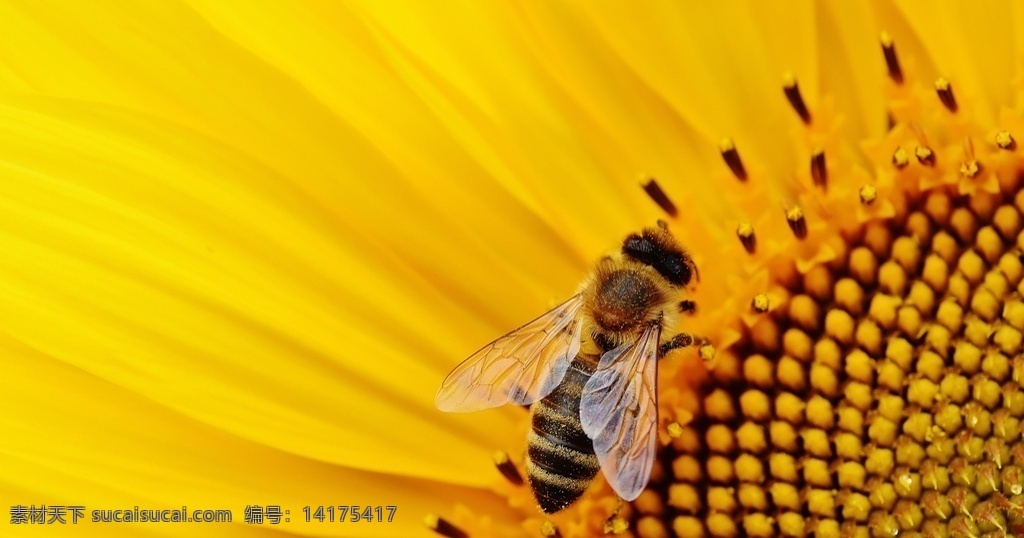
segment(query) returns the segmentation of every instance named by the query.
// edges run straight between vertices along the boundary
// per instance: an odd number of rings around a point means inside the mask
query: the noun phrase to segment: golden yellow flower
[[[0,77],[0,282],[3,349],[0,501],[10,519],[23,508],[84,506],[84,511],[147,508],[230,509],[232,523],[77,523],[80,536],[411,536],[428,534],[423,522],[449,534],[589,536],[607,530],[641,536],[829,536],[908,532],[929,536],[1012,535],[1023,521],[1021,418],[1023,414],[1021,211],[1020,8],[1011,2],[973,6],[816,3],[650,4],[546,2],[388,2],[140,3],[4,3]],[[519,464],[528,422],[520,408],[449,417],[432,409],[436,384],[461,357],[568,295],[588,266],[624,234],[665,217],[702,268],[697,315],[683,323],[715,342],[715,358],[680,351],[660,363],[662,459],[645,494],[621,511],[603,479],[580,503],[551,518],[541,517],[525,487],[495,471],[494,452]],[[305,522],[303,506],[396,506],[394,522]],[[280,523],[242,521],[251,504],[291,510]],[[679,212],[669,219],[640,187],[653,177]],[[56,523],[26,523],[14,533],[45,535]]]

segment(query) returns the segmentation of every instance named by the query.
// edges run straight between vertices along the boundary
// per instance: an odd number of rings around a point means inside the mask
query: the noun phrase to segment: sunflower
[[[1014,535],[1024,522],[1024,392],[1021,212],[1020,8],[1016,4],[744,3],[707,5],[544,2],[525,3],[267,2],[256,5],[171,1],[159,3],[3,3],[0,110],[0,277],[3,351],[0,500],[20,535],[44,535],[65,524],[81,536],[383,536],[444,535],[825,536],[918,533],[923,536]],[[661,456],[645,493],[623,509],[600,478],[585,499],[551,518],[542,518],[520,476],[528,415],[519,408],[452,417],[433,410],[433,394],[445,372],[478,346],[564,299],[589,266],[623,235],[664,218],[702,267],[697,314],[683,323],[715,344],[713,352],[678,351],[660,364]],[[182,508],[232,511],[231,523],[92,523],[93,511]],[[243,519],[279,506],[282,518]],[[349,521],[370,506],[371,521]]]

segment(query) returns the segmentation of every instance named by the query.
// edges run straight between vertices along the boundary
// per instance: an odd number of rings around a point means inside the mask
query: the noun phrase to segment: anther
[[[1016,144],[1015,140],[1009,132],[1009,131],[1004,130],[998,132],[995,137],[995,141],[998,147],[1005,150],[1012,150],[1016,149]]]
[[[909,164],[909,157],[906,151],[901,147],[897,147],[892,156],[892,163],[897,169],[901,169],[905,167]]]
[[[794,206],[786,211],[786,218],[790,228],[794,234],[798,239],[802,239],[806,238],[808,232],[807,225],[802,209],[798,206]]]
[[[523,484],[523,480],[521,475],[515,465],[511,462],[507,453],[503,451],[496,451],[493,456],[493,460],[497,468],[506,479],[513,484],[518,486]]]
[[[737,236],[748,254],[754,254],[756,250],[756,238],[752,224],[745,221],[739,224],[736,231]]]
[[[434,514],[429,514],[424,519],[424,523],[429,529],[442,536],[449,538],[468,538],[468,534],[448,521]]]
[[[827,170],[824,150],[821,148],[815,148],[812,154],[811,161],[811,173],[814,184],[823,189],[827,189]]]
[[[881,34],[880,39],[887,68],[889,77],[897,84],[902,84],[904,79],[895,49],[893,40],[889,34],[883,31]]]
[[[664,211],[672,217],[676,217],[678,213],[676,206],[668,197],[654,178],[650,178],[647,183],[643,184],[643,189],[654,202]]]
[[[760,293],[762,294],[758,294],[752,299],[751,304],[752,309],[756,312],[761,313],[767,312],[769,308],[769,299],[766,294]]]
[[[626,532],[629,527],[629,522],[624,518],[618,515],[614,515],[604,522],[603,530],[605,534],[620,535]]]
[[[870,185],[865,185],[860,188],[859,194],[862,204],[869,205],[873,203],[877,197],[877,190],[874,186]]]
[[[810,113],[801,95],[796,79],[792,73],[786,73],[783,78],[783,88],[787,99],[794,110],[805,124],[810,124],[811,120]]]
[[[731,138],[724,138],[719,145],[720,152],[725,162],[736,178],[742,181],[746,181],[747,177],[747,173],[733,141]]]
[[[974,178],[980,170],[980,166],[974,155],[973,142],[968,136],[963,143],[965,159],[961,164],[960,171],[961,175],[967,178]]]
[[[915,149],[915,155],[918,161],[922,164],[930,167],[935,165],[935,156],[932,150],[926,146],[917,146]]]
[[[552,521],[548,520],[542,523],[540,528],[540,532],[542,536],[550,538],[560,538],[561,535],[556,525]]]
[[[947,79],[940,77],[935,82],[935,88],[939,98],[945,107],[951,112],[955,113],[958,109],[958,105],[953,94],[951,85]]]

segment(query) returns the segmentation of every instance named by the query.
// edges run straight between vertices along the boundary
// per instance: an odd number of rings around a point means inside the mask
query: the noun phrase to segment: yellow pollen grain
[[[868,498],[872,506],[887,510],[891,510],[898,498],[893,484],[876,477],[868,479],[867,490]]]
[[[741,394],[739,399],[740,407],[743,416],[748,419],[757,422],[763,422],[771,418],[771,401],[766,393],[755,389],[750,389]]]
[[[925,146],[917,146],[914,151],[915,156],[920,163],[927,166],[933,166],[935,162],[935,157],[933,151],[929,148]]]
[[[820,308],[813,298],[803,293],[792,298],[789,303],[789,311],[790,319],[796,322],[799,327],[808,332],[816,332],[819,328]]]
[[[872,221],[866,226],[863,239],[864,245],[870,249],[878,258],[884,258],[890,251],[893,239],[892,230],[887,224],[881,221]]]
[[[1000,387],[996,381],[979,375],[974,381],[973,394],[974,399],[989,409],[994,409],[999,403],[1001,395]]]
[[[962,207],[958,207],[953,212],[950,218],[950,228],[962,244],[968,244],[973,240],[978,228],[977,220],[974,214],[969,209]]]
[[[961,175],[967,178],[973,178],[977,175],[980,170],[979,163],[974,159],[970,159],[961,163],[960,170]]]
[[[915,307],[918,311],[927,316],[932,315],[936,306],[936,299],[934,290],[925,283],[919,280],[915,280],[911,285],[906,298],[907,304]]]
[[[854,337],[855,323],[853,318],[850,314],[843,310],[837,309],[832,309],[825,315],[825,332],[828,336],[845,345],[852,344]]]
[[[725,454],[731,454],[735,449],[735,439],[731,428],[723,424],[716,424],[708,428],[706,435],[706,446],[713,452]]]
[[[798,471],[799,467],[794,457],[787,453],[781,453],[777,452],[769,455],[768,463],[770,475],[775,479],[792,483],[796,482],[799,476]]]
[[[895,151],[893,152],[891,161],[894,166],[899,169],[905,168],[909,162],[909,156],[906,150],[901,147],[897,147]]]
[[[1015,141],[1010,132],[1006,130],[1001,130],[996,133],[994,141],[999,148],[1006,150],[1012,150],[1015,146]]]
[[[759,293],[752,298],[751,306],[752,310],[759,313],[763,313],[768,311],[770,305],[769,301],[769,297],[765,294]]]
[[[776,536],[773,519],[765,514],[761,513],[753,513],[743,517],[743,526],[747,536],[758,538],[772,538]]]
[[[804,365],[792,357],[784,356],[779,361],[777,365],[777,376],[779,383],[783,388],[794,391],[802,391],[805,389],[807,382],[805,375]]]
[[[706,536],[702,520],[691,516],[678,516],[673,519],[672,529],[676,536],[682,538],[703,538]],[[709,530],[713,536],[730,537],[738,536],[738,532],[733,521],[728,515],[722,514],[711,514],[706,519]]]
[[[1019,299],[1014,299],[1004,304],[1001,318],[1012,327],[1018,330],[1024,330],[1024,303]]]
[[[931,350],[925,350],[920,355],[916,364],[916,371],[930,380],[934,382],[940,382],[945,364],[945,359]]]
[[[952,212],[953,206],[952,202],[948,194],[940,190],[933,190],[926,197],[923,209],[925,213],[938,225],[945,225],[948,221]]]
[[[922,443],[930,439],[930,433],[932,425],[932,418],[930,414],[918,411],[912,414],[903,422],[902,432],[919,443]]]
[[[892,394],[883,394],[878,397],[877,406],[876,410],[879,415],[895,423],[901,422],[904,410],[904,403],[902,397]]]
[[[915,351],[912,344],[906,339],[899,337],[891,337],[886,347],[885,357],[900,367],[903,371],[908,372],[912,370],[912,363],[915,358]]]
[[[969,304],[971,296],[972,285],[962,272],[957,271],[950,276],[947,282],[947,298],[951,298],[964,305]]]
[[[989,322],[993,321],[999,314],[1001,310],[1001,305],[997,297],[989,291],[985,289],[981,289],[976,291],[971,300],[971,310],[982,319]]]
[[[941,393],[944,398],[957,404],[962,404],[970,394],[970,384],[967,377],[958,373],[949,372],[943,379],[940,384],[940,389]]]
[[[944,230],[935,234],[931,241],[931,249],[932,253],[937,255],[949,265],[958,259],[960,252],[960,247],[955,238]]]
[[[783,350],[785,354],[805,363],[810,361],[812,357],[812,340],[806,333],[796,328],[790,328],[783,334]]]
[[[845,363],[845,371],[849,378],[865,384],[870,384],[874,382],[875,365],[874,360],[870,357],[862,350],[858,349],[854,349],[847,355]]]
[[[872,408],[875,400],[872,391],[872,387],[865,383],[852,381],[847,384],[845,391],[845,401],[862,411],[866,411]]]
[[[958,263],[957,268],[972,285],[977,285],[982,281],[985,272],[987,268],[985,262],[979,254],[973,250],[966,250],[960,257]]]
[[[892,472],[895,466],[895,456],[893,451],[887,448],[870,447],[866,451],[866,457],[864,463],[865,468],[867,472],[873,475],[884,478],[888,477]]]
[[[918,270],[921,259],[921,254],[920,243],[910,236],[900,236],[894,240],[890,256],[898,264],[908,273],[914,273]]]
[[[805,528],[807,523],[801,514],[793,512],[787,512],[779,515],[777,519],[777,525],[782,536],[796,538],[800,538],[806,536]]]
[[[816,428],[806,428],[801,433],[801,437],[803,444],[803,449],[810,455],[820,458],[830,458],[832,454],[831,446],[827,432],[825,430]]]
[[[659,494],[655,491],[651,489],[645,489],[633,503],[633,506],[638,510],[640,514],[649,515],[659,515],[663,513],[665,508],[664,502]]]
[[[683,428],[678,422],[673,422],[669,423],[666,429],[668,433],[671,438],[676,439],[681,436],[683,432]]]
[[[859,195],[861,202],[866,205],[870,205],[876,200],[877,196],[877,190],[874,186],[870,185],[863,185],[859,191]]]
[[[673,476],[678,480],[693,483],[699,482],[703,477],[703,464],[690,454],[683,454],[672,461],[672,468]]]
[[[751,484],[761,484],[765,479],[765,472],[764,465],[758,457],[751,454],[741,454],[735,461],[736,479],[740,482]]]
[[[878,272],[878,279],[880,288],[887,293],[899,296],[904,295],[907,285],[907,275],[905,270],[900,264],[893,260],[889,260],[882,264]]]
[[[804,483],[814,487],[826,488],[832,486],[832,477],[829,468],[829,464],[824,460],[816,458],[805,458],[801,464]]]
[[[842,507],[841,513],[842,517],[848,520],[859,521],[863,522],[867,520],[871,510],[871,503],[867,496],[860,493],[852,492],[845,496],[839,503]]]
[[[967,199],[967,205],[970,211],[972,211],[977,218],[986,222],[990,222],[1001,201],[1000,196],[985,192],[978,192]]]
[[[769,436],[774,447],[789,451],[795,450],[797,446],[798,435],[796,430],[792,423],[784,421],[773,421],[769,426]]]
[[[686,513],[693,514],[697,513],[702,506],[701,497],[696,489],[693,485],[687,484],[674,483],[669,486],[667,503],[671,506]]]
[[[910,437],[905,436],[901,436],[897,438],[895,445],[895,454],[897,465],[906,466],[917,469],[923,460],[927,457],[923,447],[919,444],[913,441]]]
[[[966,340],[981,348],[987,344],[991,335],[994,331],[990,324],[977,317],[970,317],[967,320],[963,334]]]
[[[805,292],[813,298],[819,301],[825,301],[831,298],[831,292],[833,285],[833,278],[831,270],[825,264],[817,264],[810,269],[803,277],[803,283]]]
[[[975,246],[981,255],[988,264],[995,264],[1004,251],[1003,240],[999,233],[991,226],[984,226],[978,230],[975,240]]]
[[[783,482],[774,482],[768,489],[770,495],[773,503],[780,508],[790,510],[799,510],[801,507],[801,501],[800,494],[794,485]]]
[[[1004,241],[1013,241],[1020,232],[1022,228],[1021,215],[1014,206],[1006,204],[999,207],[993,217],[992,223]]]
[[[733,488],[719,487],[708,487],[707,502],[709,509],[730,514],[736,510],[737,504]]]
[[[836,471],[836,477],[839,486],[845,488],[853,488],[859,490],[864,489],[867,476],[867,472],[863,466],[856,462],[848,461],[839,465]]]
[[[1006,296],[1011,290],[1010,284],[1005,275],[996,269],[990,269],[985,275],[982,286],[995,295],[1001,298]]]
[[[744,361],[743,366],[744,378],[752,385],[761,388],[770,388],[774,383],[774,364],[768,358],[759,354],[755,354],[750,356]]]
[[[918,309],[912,306],[907,305],[900,307],[898,313],[897,326],[904,335],[911,338],[917,338],[921,333],[923,326],[923,322],[921,314]]]
[[[959,431],[962,426],[960,407],[954,404],[945,404],[935,413],[934,418],[935,425],[939,427],[947,435],[952,435]]]
[[[678,435],[670,438],[672,438],[672,446],[680,452],[695,453],[702,448],[702,436],[691,426],[680,426]]]
[[[750,510],[757,510],[762,511],[768,509],[768,499],[765,491],[762,486],[753,484],[740,484],[737,497],[742,506]]]
[[[641,538],[669,538],[668,532],[663,523],[659,518],[652,516],[644,516],[637,523],[637,535]]]
[[[859,435],[855,435],[847,432],[841,432],[836,434],[834,439],[836,454],[840,459],[845,460],[858,461],[863,458],[863,444]]]
[[[712,392],[705,400],[705,410],[708,416],[720,421],[727,421],[733,419],[736,415],[736,410],[732,398],[726,390],[719,388]]]
[[[848,277],[844,277],[836,282],[834,288],[834,295],[836,303],[842,309],[855,316],[862,314],[865,297],[864,291],[860,284],[856,281]]]
[[[850,273],[862,286],[874,286],[878,263],[875,254],[867,247],[862,246],[854,249],[850,252],[849,267]]]
[[[933,253],[927,256],[925,260],[921,275],[923,281],[931,287],[936,293],[943,293],[946,289],[948,282],[948,267],[945,260]]]
[[[1013,327],[1007,326],[1000,326],[995,332],[992,338],[992,342],[997,345],[1002,352],[1011,355],[1016,355],[1021,351],[1022,343],[1024,340],[1024,334]]]
[[[840,385],[835,369],[819,363],[812,364],[809,378],[812,389],[818,393],[828,397],[835,397],[839,395]]]
[[[755,349],[763,353],[773,353],[778,349],[780,337],[780,330],[776,322],[770,317],[761,317],[750,331],[751,342]]]
[[[932,325],[926,333],[925,338],[925,342],[928,348],[937,353],[943,355],[947,353],[950,347],[951,335],[949,329],[941,325]]]
[[[896,424],[884,417],[876,416],[871,421],[868,427],[868,437],[870,441],[879,446],[886,447],[890,447],[895,444],[898,428]]]
[[[908,385],[907,394],[908,401],[917,405],[924,407],[930,407],[934,402],[936,397],[939,392],[939,386],[930,380],[923,378],[919,378],[910,381]]]
[[[857,326],[855,337],[856,343],[871,354],[876,356],[881,355],[883,343],[883,333],[881,328],[873,320],[867,319],[863,319]]]
[[[873,320],[886,329],[892,329],[896,324],[898,317],[898,308],[901,302],[900,298],[896,296],[883,294],[879,293],[874,296],[871,301],[868,312],[868,317]]]
[[[829,491],[821,489],[809,489],[806,494],[806,502],[807,510],[814,515],[827,517],[835,515],[836,500],[833,494]]]
[[[625,518],[619,517],[614,517],[605,522],[603,530],[604,530],[605,534],[620,535],[626,532],[629,527],[629,522]]]
[[[736,437],[737,443],[740,449],[746,452],[754,454],[759,454],[767,449],[767,438],[763,426],[753,422],[744,422],[736,431]]]
[[[969,342],[959,342],[954,349],[953,362],[963,371],[969,373],[976,373],[980,367],[982,354],[981,350]]]

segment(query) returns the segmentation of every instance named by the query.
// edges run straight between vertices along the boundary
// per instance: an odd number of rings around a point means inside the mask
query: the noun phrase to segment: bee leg
[[[689,315],[696,313],[697,309],[697,305],[694,301],[690,300],[683,300],[678,304],[678,308],[681,313]]]
[[[623,500],[619,497],[616,507],[610,516],[605,521],[603,527],[604,533],[607,535],[616,535],[624,533],[628,528],[628,522],[619,515],[625,504]]]
[[[701,337],[697,337],[687,333],[679,333],[671,339],[664,343],[659,347],[658,358],[661,359],[669,352],[678,348],[703,345],[707,341]]]

